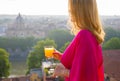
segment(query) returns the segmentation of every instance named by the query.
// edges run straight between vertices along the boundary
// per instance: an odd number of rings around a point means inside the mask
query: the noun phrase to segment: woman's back
[[[104,77],[103,68],[103,64],[102,51],[101,47],[98,43],[95,37],[90,31],[86,30],[81,30],[73,40],[71,44],[68,47],[64,53],[61,60],[62,64],[67,68],[70,69],[70,73],[69,80],[67,81],[103,81]]]

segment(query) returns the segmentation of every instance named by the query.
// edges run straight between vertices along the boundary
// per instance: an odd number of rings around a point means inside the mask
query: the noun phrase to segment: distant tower
[[[24,24],[24,20],[21,15],[20,13],[19,13],[15,20],[14,24],[14,28],[15,27],[18,29],[23,29],[25,25]]]
[[[21,15],[20,12],[13,23],[10,24],[12,25],[9,25],[7,32],[6,30],[6,35],[9,37],[24,37],[24,32],[23,32],[25,29],[25,25],[24,20]]]

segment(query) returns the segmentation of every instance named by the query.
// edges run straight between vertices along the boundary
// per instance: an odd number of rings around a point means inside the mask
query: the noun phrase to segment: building
[[[19,13],[15,20],[16,21],[12,21],[14,22],[10,24],[9,23],[8,28],[6,32],[6,36],[11,37],[24,37],[24,31],[25,25],[24,20],[21,15],[20,13]]]
[[[34,37],[41,38],[45,36],[45,32],[41,30],[38,30],[39,27],[35,27],[34,23],[26,23],[26,21],[23,16],[19,13],[15,20],[10,24],[8,24],[8,29],[6,31],[6,36],[9,37],[29,37],[33,36]]]

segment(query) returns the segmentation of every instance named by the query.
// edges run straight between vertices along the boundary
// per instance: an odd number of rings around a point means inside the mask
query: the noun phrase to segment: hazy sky
[[[0,0],[0,14],[15,14],[15,15],[19,13],[19,12],[24,15],[67,15],[68,13],[68,8],[67,10],[68,6],[68,0]],[[120,15],[120,5],[119,0],[97,0],[99,13],[101,15]]]

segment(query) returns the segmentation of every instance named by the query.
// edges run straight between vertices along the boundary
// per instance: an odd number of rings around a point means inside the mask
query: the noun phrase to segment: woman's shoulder
[[[77,35],[80,36],[84,36],[84,37],[88,36],[92,36],[92,34],[89,30],[85,29],[81,30],[80,30]]]
[[[80,31],[79,32],[77,38],[79,39],[83,39],[88,41],[92,41],[96,42],[97,45],[98,43],[95,36],[93,35],[91,31],[85,29]]]

